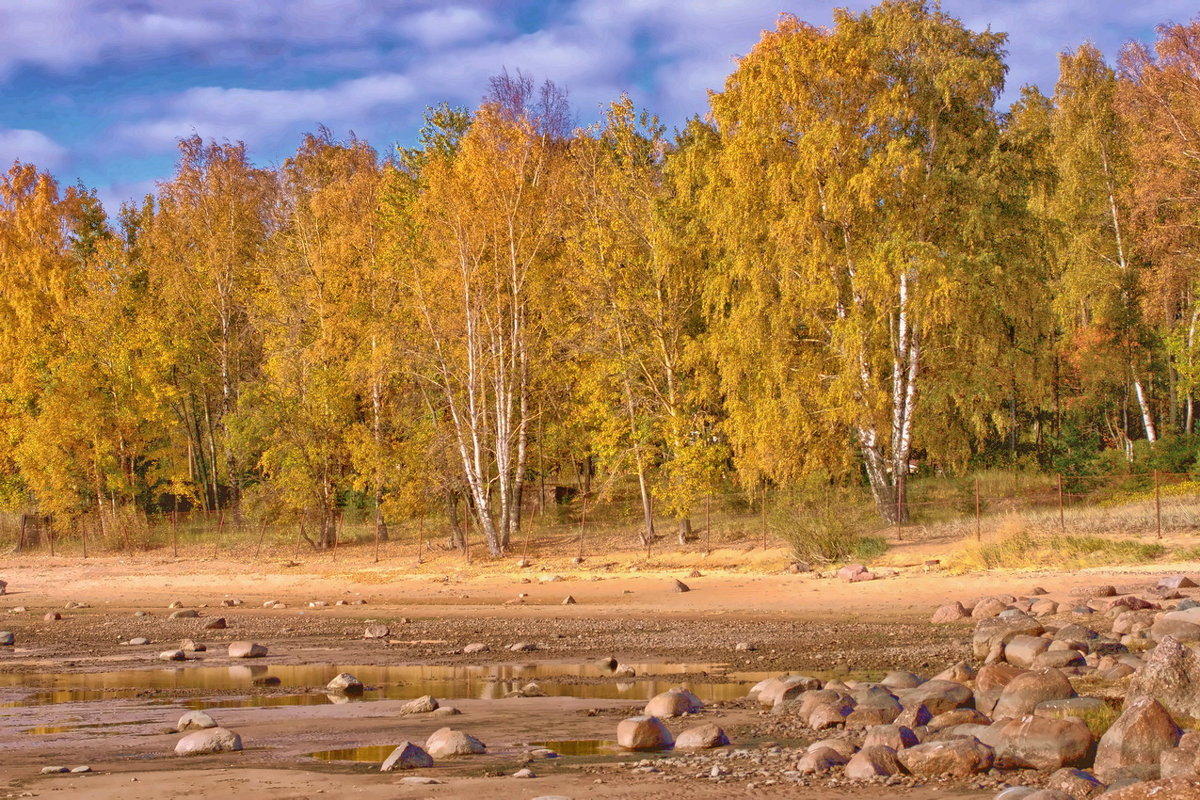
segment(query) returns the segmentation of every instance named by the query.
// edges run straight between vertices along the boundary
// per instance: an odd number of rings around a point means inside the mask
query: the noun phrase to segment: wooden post
[[[373,525],[374,531],[374,563],[379,563],[380,535],[380,526],[377,524]]]
[[[87,526],[84,519],[80,519],[80,529],[83,554],[84,559],[88,559],[87,529]]]
[[[172,535],[173,557],[178,559],[178,498],[176,495],[175,502],[175,507],[172,512]]]
[[[1154,474],[1155,502],[1156,510],[1156,537],[1162,539],[1161,505],[1160,488],[1160,482],[1159,471],[1155,469]]]
[[[980,486],[978,476],[974,481],[975,503],[976,535],[977,542],[981,540],[981,509]]]
[[[897,477],[894,488],[896,499],[896,532],[898,541],[903,541],[902,526],[902,504],[901,483],[899,478]]]
[[[1063,487],[1063,477],[1060,472],[1057,477],[1058,509],[1059,509],[1060,525],[1060,530],[1065,530],[1064,494]]]
[[[423,563],[423,542],[424,518],[424,514],[418,518],[418,542],[417,563],[419,564]]]
[[[50,548],[50,554],[53,558],[55,554],[55,536],[53,519],[51,518],[47,526],[47,532]]]
[[[261,548],[267,527],[267,521],[265,517],[260,527],[260,531],[255,552],[255,558],[257,561]]]
[[[213,554],[214,558],[219,556],[221,542],[225,521],[224,508],[220,508],[218,511],[218,528],[215,541]],[[206,518],[210,515],[206,510],[205,514]]]
[[[712,546],[711,503],[712,495],[710,491],[706,496],[705,511],[705,525],[707,541],[707,545],[706,549],[711,553]]]
[[[586,513],[587,509],[586,500],[586,494],[581,497],[581,516],[579,530],[578,557],[582,558],[584,554],[584,532],[586,521]]]
[[[767,490],[765,482],[762,489],[761,508],[761,521],[763,550],[767,549],[768,530],[767,525]]]

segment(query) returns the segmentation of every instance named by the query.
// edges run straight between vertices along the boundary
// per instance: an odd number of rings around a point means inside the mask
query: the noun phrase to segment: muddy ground
[[[553,565],[510,573],[410,574],[402,569],[293,564],[269,566],[248,575],[243,564],[216,562],[27,559],[0,564],[10,592],[0,598],[0,628],[15,632],[18,646],[0,652],[0,796],[134,798],[194,794],[220,798],[267,791],[273,799],[335,794],[366,798],[416,797],[529,798],[554,794],[577,798],[656,797],[669,790],[687,797],[922,798],[990,797],[1010,776],[944,784],[906,780],[871,786],[840,784],[837,779],[790,780],[785,776],[808,741],[750,703],[732,699],[761,674],[800,671],[836,674],[907,668],[927,676],[968,655],[969,624],[932,626],[926,620],[941,602],[997,592],[1028,593],[1036,584],[1065,598],[1073,586],[1101,583],[1144,584],[1168,569],[956,576],[900,568],[871,583],[852,585],[810,574],[615,570],[609,565]],[[611,752],[528,761],[535,742],[613,739],[617,721],[641,708],[647,692],[680,684],[726,687],[699,717],[725,727],[735,746],[718,754],[645,756]],[[345,665],[471,669],[507,665],[518,675],[534,674],[547,693],[602,696],[507,697],[472,686],[462,697],[440,697],[463,713],[449,718],[398,715],[401,698],[338,704],[325,701],[320,684]],[[402,784],[405,773],[380,774],[371,764],[312,759],[313,752],[417,741],[447,723],[487,742],[488,755],[443,762],[421,773],[446,782],[422,786]],[[305,685],[231,686],[218,676],[209,686],[174,686],[151,680],[131,693],[128,679],[108,681],[113,671],[243,667],[227,658],[224,645],[239,638],[268,644],[270,656],[254,663],[256,674],[306,665],[315,668],[292,673]],[[178,735],[169,730],[183,710],[200,705],[243,736],[245,752],[181,759],[171,753]],[[640,667],[628,698],[611,695],[614,678],[595,665],[608,656]],[[187,637],[209,646],[184,664],[164,664],[157,655]],[[48,765],[91,766],[87,775],[40,775]],[[392,628],[387,640],[363,640],[364,627],[375,620]],[[172,600],[198,611],[197,619],[167,619]],[[525,764],[539,776],[525,781],[510,775]],[[464,656],[464,644],[488,644],[488,652]],[[506,649],[519,641],[538,645],[531,653]],[[224,630],[203,629],[215,616],[227,619]],[[120,644],[138,635],[152,640],[145,647]],[[260,705],[299,697],[303,705]],[[697,719],[669,723],[676,733]],[[692,591],[675,592],[676,577]],[[262,608],[271,599],[287,608]],[[42,619],[57,610],[63,620]]]

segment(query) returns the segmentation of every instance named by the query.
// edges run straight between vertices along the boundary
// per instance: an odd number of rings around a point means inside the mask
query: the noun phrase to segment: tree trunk
[[[685,517],[678,520],[678,541],[680,545],[686,545],[693,537],[692,527],[690,518]]]

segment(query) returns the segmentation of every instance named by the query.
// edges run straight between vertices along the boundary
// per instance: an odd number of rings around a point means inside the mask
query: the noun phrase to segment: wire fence
[[[860,521],[861,533],[900,543],[937,539],[981,539],[1016,519],[1043,531],[1083,534],[1122,534],[1144,536],[1200,532],[1200,474],[1149,472],[1117,475],[994,473],[960,479],[934,478],[911,480],[906,497],[890,513],[872,503],[865,491],[852,502],[831,498]],[[42,553],[70,558],[154,552],[181,559],[286,560],[319,557],[331,560],[427,562],[458,558],[470,562],[487,556],[481,533],[468,527],[457,537],[448,516],[388,521],[385,539],[368,509],[345,509],[338,515],[330,547],[316,551],[297,519],[284,523],[259,521],[229,510],[155,513],[121,508],[79,517],[66,524],[35,514],[0,515],[0,549],[12,553]],[[785,544],[789,528],[813,508],[813,497],[782,489],[763,489],[756,492],[714,492],[696,500],[688,514],[673,518],[654,515],[654,536],[647,536],[644,509],[636,496],[603,499],[575,493],[558,502],[528,503],[519,529],[507,544],[506,554],[513,557],[597,558],[609,554],[644,552],[647,559],[670,552],[709,552],[722,548],[765,551]]]

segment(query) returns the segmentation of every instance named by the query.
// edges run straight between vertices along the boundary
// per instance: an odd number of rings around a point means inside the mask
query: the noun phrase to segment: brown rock
[[[901,751],[897,754],[900,762],[908,772],[916,776],[935,776],[948,775],[958,777],[965,777],[988,770],[993,765],[994,755],[992,749],[975,739],[958,738],[950,740],[924,743]]]
[[[1040,636],[1031,636],[1022,634],[1012,637],[1005,645],[1004,652],[1005,658],[1010,664],[1027,670],[1033,666],[1035,658],[1049,649],[1051,641]]]
[[[933,717],[927,724],[928,729],[933,732],[964,724],[989,725],[992,721],[987,716],[975,709],[969,708],[959,708],[940,713]]]
[[[665,692],[658,694],[648,702],[643,711],[644,716],[661,718],[679,716],[700,711],[704,704],[698,697],[686,689],[678,688],[673,688]]]
[[[974,607],[970,615],[976,619],[980,619],[993,618],[997,616],[1008,608],[1008,604],[994,597],[987,597],[980,600]]]
[[[657,717],[638,716],[622,720],[618,725],[617,732],[617,741],[619,746],[629,750],[660,750],[670,748],[673,744],[673,738],[670,732],[662,722]]]
[[[1056,771],[1050,775],[1047,781],[1047,787],[1064,793],[1078,800],[1088,800],[1097,796],[1105,790],[1106,786],[1090,774],[1079,769],[1071,768],[1064,768]]]
[[[999,743],[996,749],[996,766],[1005,769],[1017,769],[1024,768],[1044,770],[1084,766],[1088,761],[1093,742],[1092,734],[1085,723],[1077,718],[1054,719],[1037,716],[1025,716],[1009,722],[1001,729]]]
[[[707,723],[690,727],[681,732],[675,742],[675,749],[709,749],[729,745],[730,743],[725,733],[718,725],[711,723]]]
[[[886,747],[893,751],[897,751],[917,745],[919,741],[911,729],[903,725],[890,724],[874,726],[868,729],[863,745],[863,749],[876,746]]]
[[[970,614],[961,603],[956,601],[956,602],[938,607],[934,612],[931,618],[931,622],[935,624],[941,624],[953,622],[964,619],[969,618]]]
[[[1116,778],[1134,776],[1146,779],[1158,778],[1160,752],[1177,746],[1182,733],[1166,709],[1152,698],[1143,697],[1132,702],[1101,738],[1097,748],[1094,771],[1100,779],[1110,782]]]
[[[1163,638],[1146,659],[1143,668],[1131,679],[1126,696],[1126,707],[1138,699],[1147,697],[1157,699],[1170,713],[1189,718],[1200,718],[1200,655],[1170,636]]]
[[[884,777],[901,774],[904,770],[895,750],[889,747],[880,745],[864,745],[863,749],[850,758],[846,765],[844,776],[851,780],[867,780],[877,777]]]
[[[1067,678],[1059,670],[1047,669],[1024,673],[1014,678],[1005,686],[996,705],[992,716],[996,718],[1015,718],[1031,714],[1038,703],[1048,700],[1060,699],[1075,696],[1075,692]]]
[[[811,749],[804,754],[796,764],[796,770],[802,774],[822,774],[829,771],[834,767],[848,763],[846,757],[834,749],[826,747],[820,747],[815,749]]]
[[[424,749],[432,758],[438,758],[462,755],[480,754],[486,752],[486,746],[476,738],[464,732],[447,727],[443,727],[430,735],[425,744]]]
[[[202,627],[205,630],[219,630],[227,628],[227,622],[225,618],[221,617],[212,619],[205,622]]]
[[[972,704],[973,694],[969,688],[958,682],[933,679],[914,689],[900,691],[898,695],[903,707],[907,709],[923,704],[930,713],[934,715]]]

